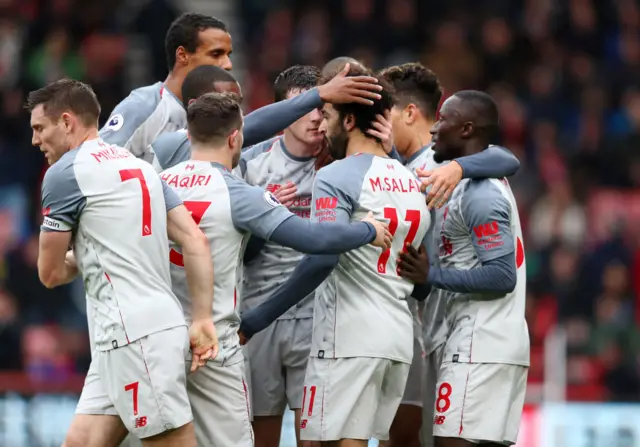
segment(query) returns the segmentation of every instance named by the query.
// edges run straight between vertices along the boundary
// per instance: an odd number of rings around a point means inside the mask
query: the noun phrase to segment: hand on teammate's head
[[[350,64],[346,64],[342,71],[330,80],[318,87],[318,91],[322,100],[329,103],[340,104],[356,103],[368,105],[374,105],[373,100],[377,100],[381,99],[381,95],[377,93],[383,89],[377,78],[364,71],[362,75],[348,76],[351,69]]]
[[[371,123],[372,127],[365,132],[368,134],[379,139],[382,144],[384,149],[387,154],[391,153],[394,144],[393,137],[393,129],[391,121],[391,114],[389,110],[386,110],[384,115],[376,114],[376,120]]]

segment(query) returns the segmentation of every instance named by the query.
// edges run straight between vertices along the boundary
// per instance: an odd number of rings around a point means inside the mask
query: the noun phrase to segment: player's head
[[[79,81],[70,79],[63,79],[54,82],[38,90],[32,91],[28,96],[26,107],[31,115],[31,127],[33,131],[32,144],[44,152],[49,164],[53,164],[68,151],[73,148],[78,136],[92,129],[97,129],[101,108],[94,92],[90,86]]]
[[[219,93],[234,93],[239,99],[240,103],[242,99],[241,87],[232,74],[218,66],[210,65],[202,65],[190,71],[183,82],[181,91],[182,95],[183,105],[187,108],[189,104],[202,95],[206,93],[216,92]]]
[[[379,73],[394,89],[394,105],[391,114],[395,146],[402,155],[408,150],[412,140],[416,137],[416,124],[429,124],[435,122],[436,113],[442,96],[442,89],[436,74],[419,63],[407,63],[387,68]]]
[[[188,72],[201,65],[215,65],[227,70],[232,70],[232,63],[230,57],[232,50],[232,42],[231,37],[224,23],[213,17],[196,13],[185,13],[178,17],[171,25],[165,37],[165,49],[169,72],[179,69]]]
[[[378,78],[379,83],[384,87],[379,93],[381,98],[373,101],[373,105],[365,105],[356,103],[338,104],[325,104],[323,108],[323,120],[319,131],[325,134],[331,155],[335,159],[345,158],[349,141],[355,134],[360,134],[375,141],[380,142],[377,138],[369,135],[366,131],[372,128],[372,124],[376,119],[376,115],[383,115],[390,110],[393,104],[390,89],[383,79]],[[361,66],[352,66],[347,76],[375,76],[373,73]],[[328,76],[321,79],[320,84],[328,82],[332,77]]]
[[[232,93],[206,93],[190,104],[187,110],[188,131],[194,150],[202,148],[222,150],[227,152],[232,158],[232,166],[234,167],[238,164],[243,144],[243,116],[237,96]]]
[[[309,66],[297,65],[288,68],[278,75],[274,83],[275,102],[277,102],[294,97],[317,86],[320,78],[320,72],[315,66]],[[285,131],[289,138],[292,138],[307,145],[318,145],[323,141],[324,135],[318,131],[322,120],[322,114],[321,109],[315,109],[289,126]]]
[[[325,64],[321,71],[321,75],[323,78],[337,75],[344,68],[347,63],[349,63],[351,67],[355,67],[364,68],[363,64],[357,60],[353,58],[345,56],[341,56],[335,58],[331,60]]]
[[[499,114],[497,105],[491,96],[481,91],[468,90],[458,92],[446,100],[441,106],[438,120],[431,129],[434,144],[433,148],[435,153],[434,160],[440,162],[453,159],[465,154],[468,149],[483,150],[497,137],[499,129]]]

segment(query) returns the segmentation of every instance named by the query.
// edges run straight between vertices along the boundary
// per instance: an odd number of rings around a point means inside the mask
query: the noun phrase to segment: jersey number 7
[[[406,211],[405,221],[410,222],[410,227],[404,240],[403,245],[403,250],[408,245],[412,244],[417,233],[420,223],[421,215],[419,210],[412,210],[410,209]],[[396,208],[388,207],[384,207],[384,217],[389,220],[389,231],[394,237],[398,227],[398,213]],[[378,259],[377,266],[378,273],[385,274],[387,270],[387,264],[390,258],[391,253],[391,249],[388,249],[382,253]]]
[[[185,207],[189,210],[194,221],[198,226],[201,221],[204,214],[207,210],[211,204],[211,202],[199,201],[184,201]],[[180,267],[184,267],[184,259],[183,255],[174,249],[171,249],[169,255],[169,259],[171,263]]]
[[[125,169],[119,171],[121,182],[136,179],[139,181],[141,189],[142,199],[142,237],[152,235],[151,212],[151,204],[149,190],[145,179],[141,169]]]

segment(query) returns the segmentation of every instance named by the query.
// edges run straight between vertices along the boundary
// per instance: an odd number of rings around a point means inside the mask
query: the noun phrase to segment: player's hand
[[[288,207],[292,205],[297,193],[297,186],[293,182],[289,181],[289,182],[275,191],[273,194],[280,203],[286,207]]]
[[[315,167],[317,171],[318,170],[328,165],[334,161],[334,160],[329,151],[328,144],[325,138],[316,151],[312,154],[316,159]]]
[[[402,250],[399,255],[397,266],[397,271],[398,275],[407,279],[416,284],[426,284],[430,267],[428,256],[425,248],[422,244],[417,251],[413,246],[408,245],[405,250]]]
[[[372,121],[373,128],[368,129],[366,133],[380,140],[384,149],[387,154],[391,153],[393,146],[393,128],[392,128],[390,112],[386,110],[384,116],[377,113],[375,121]]]
[[[392,240],[393,238],[388,228],[388,224],[381,222],[377,220],[373,217],[373,213],[370,211],[366,217],[362,219],[363,222],[367,222],[371,224],[375,227],[376,231],[376,238],[371,243],[371,245],[382,248],[384,250],[390,249]]]
[[[350,70],[350,65],[348,62],[340,73],[327,83],[318,87],[318,91],[322,101],[335,104],[342,103],[357,103],[367,105],[373,105],[373,100],[377,100],[382,97],[377,93],[383,89],[378,83],[377,78],[370,76],[347,76]]]
[[[193,321],[189,329],[189,337],[192,356],[191,372],[195,372],[200,367],[204,366],[208,360],[217,358],[219,348],[218,343],[218,339],[216,329],[211,318],[206,318]]]
[[[463,175],[463,171],[461,165],[455,160],[444,166],[439,167],[431,171],[418,169],[416,172],[422,183],[421,188],[422,192],[426,192],[427,188],[431,185],[431,189],[427,192],[427,204],[430,209],[442,207],[447,202],[455,188],[461,182]]]
[[[68,267],[72,268],[77,269],[77,264],[73,250],[71,249],[72,250],[68,250],[65,256],[65,263]]]
[[[238,329],[239,343],[242,347],[243,346],[249,341],[249,338],[248,338],[239,330]]]

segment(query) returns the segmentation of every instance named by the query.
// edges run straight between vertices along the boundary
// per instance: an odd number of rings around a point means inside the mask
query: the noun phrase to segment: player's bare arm
[[[218,341],[216,331],[212,319],[213,292],[214,276],[211,254],[208,242],[205,236],[192,219],[189,212],[183,204],[170,210],[167,215],[167,228],[169,239],[181,246],[188,287],[192,302],[192,309],[193,321],[189,331],[193,358],[191,370],[195,371],[198,366],[203,366],[207,360],[216,356],[218,351]]]
[[[45,231],[41,231],[39,239],[38,272],[40,280],[45,287],[52,288],[69,283],[78,275],[78,270],[74,262],[68,262],[66,258],[69,245],[71,243],[72,235],[71,231],[63,232]]]
[[[504,148],[497,146],[492,146],[481,152],[456,159],[450,163],[432,170],[417,169],[417,174],[422,182],[422,190],[427,193],[427,201],[429,208],[440,208],[447,202],[455,188],[463,178],[499,178],[511,176],[519,170],[520,162],[511,152]]]

